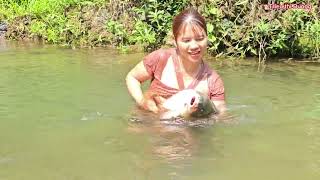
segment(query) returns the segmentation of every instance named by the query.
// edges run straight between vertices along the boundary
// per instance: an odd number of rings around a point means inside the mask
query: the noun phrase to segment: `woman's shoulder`
[[[209,98],[212,100],[223,100],[225,99],[224,90],[224,84],[219,74],[212,68],[210,68],[208,64],[205,64],[206,68],[207,76],[208,94]]]
[[[148,54],[146,57],[150,56],[155,57],[159,57],[163,55],[173,55],[171,54],[175,53],[175,48],[162,48],[155,50]]]
[[[159,64],[157,63],[161,60],[166,61],[174,52],[175,54],[175,49],[173,48],[166,49],[162,48],[160,49],[158,49],[150,53],[146,56],[144,58],[144,64],[150,65],[154,65]]]
[[[143,61],[144,65],[146,69],[149,73],[149,74],[153,74],[157,71],[162,71],[162,70],[166,63],[168,58],[175,52],[174,48],[166,49],[161,48],[161,49],[156,50],[150,53],[146,56],[145,57]]]
[[[205,62],[204,61],[205,70],[204,70],[207,75],[208,78],[212,79],[216,79],[220,78],[220,75],[212,68]]]

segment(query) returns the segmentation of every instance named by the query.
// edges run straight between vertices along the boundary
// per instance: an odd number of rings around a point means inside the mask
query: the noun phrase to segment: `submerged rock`
[[[0,22],[0,31],[7,31],[7,24],[4,22]]]
[[[0,22],[0,37],[3,37],[5,33],[6,32],[8,27],[7,23],[3,22]]]

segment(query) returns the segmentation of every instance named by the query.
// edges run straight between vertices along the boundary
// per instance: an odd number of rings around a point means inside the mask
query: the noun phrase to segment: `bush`
[[[276,56],[295,57],[319,57],[320,32],[319,17],[317,13],[317,0],[311,0],[312,8],[310,12],[298,9],[282,10],[265,10],[262,2],[267,2],[260,0],[206,0],[198,1],[176,0],[90,0],[4,0],[0,0],[0,18],[10,23],[8,37],[15,38],[19,37],[40,38],[50,43],[56,43],[74,46],[87,46],[114,45],[119,47],[140,46],[147,50],[158,48],[166,43],[166,40],[171,33],[172,18],[186,7],[195,6],[207,20],[207,24],[209,45],[208,50],[212,55],[222,55],[246,57],[251,56],[258,56],[262,62],[268,57]],[[301,0],[280,0],[278,2],[305,3]]]

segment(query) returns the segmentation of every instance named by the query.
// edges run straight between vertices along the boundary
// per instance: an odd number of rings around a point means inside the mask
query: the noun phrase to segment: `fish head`
[[[205,117],[211,114],[214,114],[218,112],[217,108],[215,106],[211,100],[204,96],[200,96],[200,97],[197,104],[196,109],[191,112],[190,116],[195,117]]]
[[[203,100],[202,100],[203,98],[199,93],[195,91],[191,91],[190,94],[189,93],[187,97],[186,95],[186,102],[184,104],[184,110],[182,114],[183,114],[184,117],[189,116],[193,113],[197,111],[198,111],[199,105],[201,106],[201,104]]]
[[[181,91],[176,94],[172,96],[163,103],[162,106],[163,110],[161,116],[162,119],[169,119],[173,117],[177,117],[180,116],[185,118],[192,117],[203,117],[209,115],[212,111],[212,104],[210,100],[204,95],[192,89],[188,89]]]

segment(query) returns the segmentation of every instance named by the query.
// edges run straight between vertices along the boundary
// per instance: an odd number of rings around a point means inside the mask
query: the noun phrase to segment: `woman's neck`
[[[195,77],[198,73],[199,72],[201,67],[203,63],[203,61],[195,62],[191,62],[186,60],[182,60],[179,56],[178,58],[179,62],[182,72],[185,72],[183,73],[189,75],[187,76]]]

